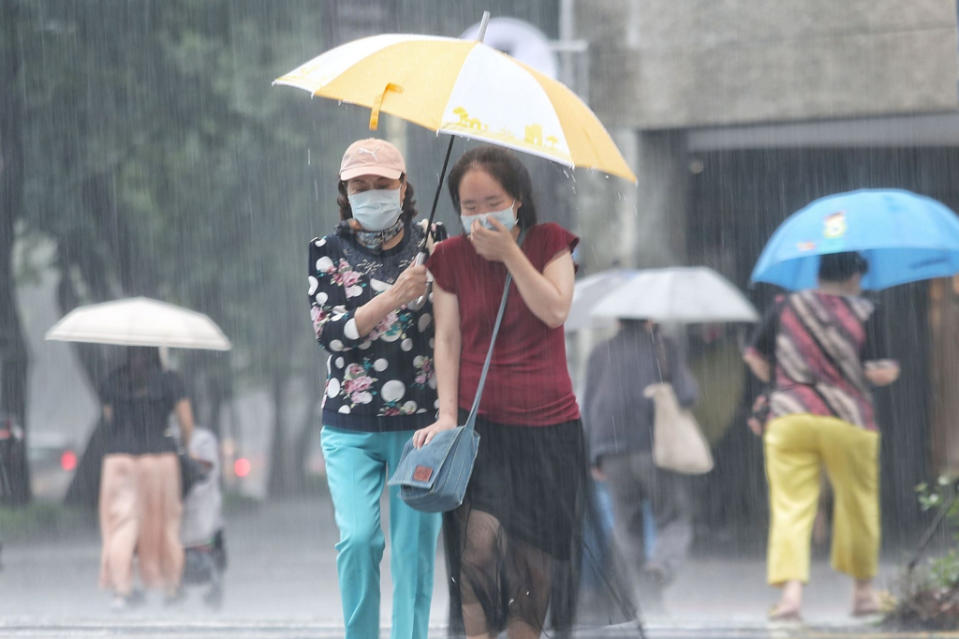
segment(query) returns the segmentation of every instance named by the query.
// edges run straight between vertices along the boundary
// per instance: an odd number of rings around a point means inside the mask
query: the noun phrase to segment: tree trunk
[[[296,446],[294,450],[293,459],[295,469],[294,478],[294,490],[298,493],[306,493],[307,485],[307,458],[311,451],[310,447],[318,415],[319,401],[310,395],[307,409],[296,440]]]
[[[286,435],[286,410],[285,393],[289,376],[288,369],[275,370],[273,377],[272,394],[274,409],[273,443],[272,445],[269,471],[268,492],[270,496],[276,496],[289,495],[292,491],[293,482],[291,478],[292,471],[288,443]]]
[[[99,395],[105,377],[109,374],[111,363],[106,360],[103,355],[103,349],[98,345],[75,342],[72,346],[81,368],[86,375],[91,388],[98,394],[98,404],[104,403]],[[77,307],[80,302],[73,280],[70,274],[73,269],[73,263],[65,260],[63,248],[61,244],[59,261],[60,277],[56,292],[56,297],[61,316],[65,315]],[[95,283],[87,281],[87,285],[91,287]]]
[[[0,6],[0,24],[3,30],[0,49],[0,86],[5,87],[0,93],[0,411],[11,415],[26,430],[28,363],[28,353],[18,312],[14,278],[13,250],[15,239],[16,221],[21,214],[23,203],[23,156],[21,91],[16,91],[20,60],[17,45],[17,2],[2,2]],[[13,503],[25,503],[30,500],[29,473],[24,446],[13,447],[10,458],[2,460],[9,483],[9,500]]]

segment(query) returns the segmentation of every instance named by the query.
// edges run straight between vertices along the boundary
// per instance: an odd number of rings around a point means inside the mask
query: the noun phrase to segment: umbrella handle
[[[415,300],[414,305],[417,308],[422,308],[423,305],[429,297],[433,279],[431,274],[427,271],[427,278],[426,291],[423,296],[420,297]],[[414,262],[417,266],[424,264],[428,256],[428,255],[425,251],[421,251],[417,255]]]

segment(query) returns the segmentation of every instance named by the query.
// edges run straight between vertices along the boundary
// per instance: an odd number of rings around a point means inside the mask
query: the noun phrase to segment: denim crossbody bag
[[[512,277],[508,271],[504,289],[491,337],[491,341],[478,384],[473,404],[465,424],[451,429],[437,432],[429,443],[419,448],[413,446],[412,439],[405,444],[399,462],[387,485],[400,486],[400,498],[412,508],[426,512],[443,512],[455,509],[462,504],[478,450],[480,436],[475,430],[475,423],[496,340],[505,310]],[[525,229],[519,234],[518,242],[521,246],[525,233]]]

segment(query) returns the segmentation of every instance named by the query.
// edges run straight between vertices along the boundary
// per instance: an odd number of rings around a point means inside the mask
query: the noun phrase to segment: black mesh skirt
[[[599,528],[587,467],[582,424],[577,420],[545,427],[505,426],[479,418],[475,426],[480,438],[479,450],[463,506],[444,515],[444,537],[450,593],[450,631],[452,636],[494,634],[509,629],[511,635],[534,637],[545,631],[558,636],[570,636],[577,627],[620,624],[639,632],[634,608],[623,578],[616,574],[608,540],[596,534]]]

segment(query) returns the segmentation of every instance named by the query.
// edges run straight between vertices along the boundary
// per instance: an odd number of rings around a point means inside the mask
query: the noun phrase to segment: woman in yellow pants
[[[856,616],[879,611],[873,580],[877,570],[880,535],[878,481],[879,437],[869,385],[891,384],[898,376],[898,364],[886,358],[871,302],[858,297],[861,277],[869,265],[858,253],[840,253],[821,257],[818,289],[791,294],[778,300],[762,323],[743,359],[762,381],[771,381],[770,418],[764,433],[765,457],[770,499],[771,519],[768,552],[768,582],[783,589],[780,600],[770,613],[772,619],[799,619],[803,586],[809,580],[810,538],[819,495],[821,474],[824,468],[835,493],[831,558],[833,568],[855,579],[852,612]]]

